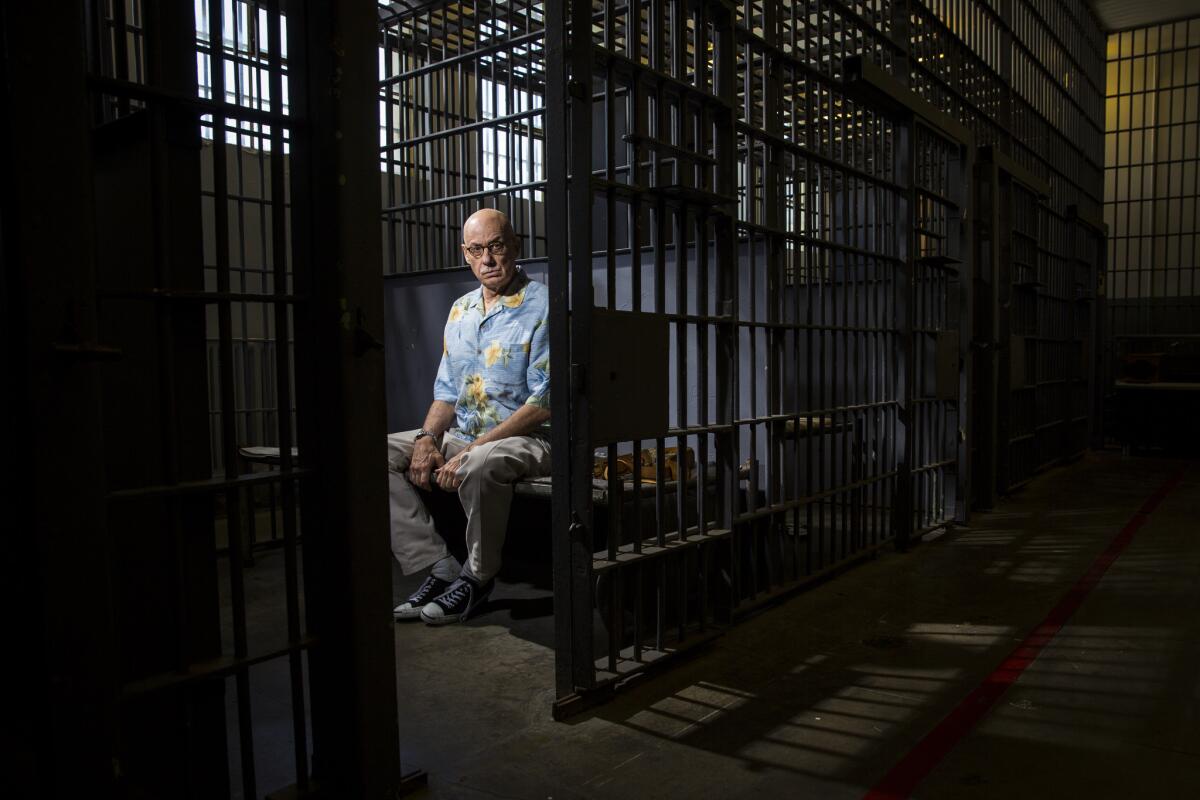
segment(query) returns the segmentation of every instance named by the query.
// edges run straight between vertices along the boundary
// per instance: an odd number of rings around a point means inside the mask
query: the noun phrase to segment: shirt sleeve
[[[526,379],[530,394],[526,400],[526,404],[546,409],[550,408],[549,349],[549,323],[548,314],[544,313],[535,326],[532,336],[529,363]]]
[[[457,402],[459,394],[459,389],[455,377],[451,374],[447,344],[451,324],[448,320],[444,329],[443,342],[443,351],[434,384],[434,399],[453,404]]]

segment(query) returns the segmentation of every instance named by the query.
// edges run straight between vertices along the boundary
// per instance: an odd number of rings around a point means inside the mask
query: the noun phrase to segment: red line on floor
[[[863,800],[889,800],[909,797],[918,785],[970,731],[1058,633],[1129,543],[1138,530],[1167,495],[1182,479],[1185,469],[1180,469],[1149,497],[1081,577],[1035,629],[1009,655],[992,674],[988,676],[865,795]]]

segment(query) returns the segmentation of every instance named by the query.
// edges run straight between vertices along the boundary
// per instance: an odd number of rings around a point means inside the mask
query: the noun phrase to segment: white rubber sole
[[[393,609],[393,616],[396,621],[406,621],[415,620],[421,617],[421,608],[415,608],[411,606],[404,608],[400,607],[408,604],[402,604]]]
[[[422,610],[419,614],[421,620],[429,625],[438,626],[450,624],[463,621],[468,617],[465,615],[455,615],[439,617],[427,617]]]

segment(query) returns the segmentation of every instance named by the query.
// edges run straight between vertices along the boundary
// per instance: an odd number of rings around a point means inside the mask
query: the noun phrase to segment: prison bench
[[[504,564],[502,575],[549,588],[553,537],[551,510],[553,484],[550,476],[516,481],[504,550]],[[449,548],[460,560],[465,553],[464,537],[465,516],[454,493],[437,490],[427,491],[418,489]],[[633,500],[635,491],[631,480],[624,480],[622,488],[620,527],[627,532],[638,522],[643,536],[650,537],[654,535],[656,511],[654,484],[643,484],[641,488],[641,512],[635,524]],[[592,479],[592,502],[594,510],[593,551],[599,553],[607,548],[613,500],[607,479]],[[664,482],[664,528],[674,531],[676,515],[675,481]],[[694,488],[688,501],[688,525],[696,525]],[[715,468],[710,467],[707,476],[709,498],[715,498]],[[706,501],[706,514],[712,518],[711,503]]]

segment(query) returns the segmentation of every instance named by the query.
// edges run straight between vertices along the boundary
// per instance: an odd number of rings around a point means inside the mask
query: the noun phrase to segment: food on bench
[[[637,454],[640,480],[644,483],[654,483],[656,479],[657,448],[645,448]],[[666,480],[679,481],[678,447],[669,447],[663,449],[663,466]],[[628,453],[617,456],[617,478],[622,479],[632,479],[634,472],[634,453]],[[609,476],[609,464],[607,456],[599,455],[594,458],[593,474],[595,478],[608,480]],[[685,459],[688,481],[695,477],[696,464],[694,450],[689,447],[686,451]]]

